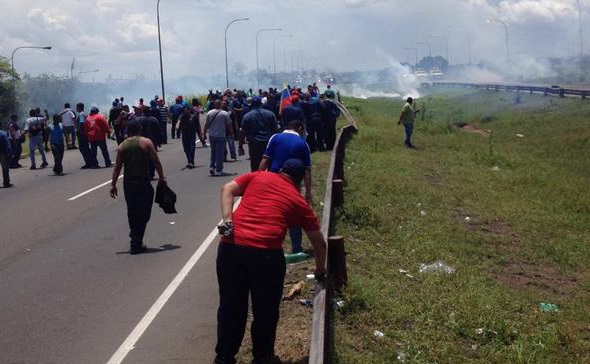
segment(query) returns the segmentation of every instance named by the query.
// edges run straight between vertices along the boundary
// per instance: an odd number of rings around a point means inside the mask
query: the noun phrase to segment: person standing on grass
[[[222,224],[218,227],[222,235],[217,254],[217,275],[219,287],[219,299],[216,353],[214,364],[234,364],[245,332],[248,315],[249,295],[252,303],[253,321],[251,327],[253,364],[279,363],[274,354],[275,340],[286,267],[282,245],[288,226],[303,226],[314,248],[316,279],[321,280],[325,273],[326,243],[315,214],[298,191],[306,169],[304,163],[296,159],[288,159],[278,173],[262,171],[245,174],[224,185],[221,192]],[[243,196],[237,210],[232,214],[235,196]]]
[[[225,155],[225,147],[227,140],[227,135],[232,133],[232,122],[230,116],[226,111],[222,110],[222,101],[218,99],[214,101],[214,109],[207,113],[206,122],[203,134],[206,135],[209,131],[210,151],[210,176],[227,176],[228,174],[223,171]]]
[[[311,160],[309,147],[302,137],[304,131],[301,121],[293,119],[282,133],[273,135],[270,139],[259,167],[259,170],[267,170],[271,172],[278,173],[283,165],[287,160],[295,158],[302,161],[305,167],[305,176],[304,181],[306,193],[305,198],[309,205],[311,206],[313,202],[313,198],[311,188]],[[289,232],[292,248],[292,253],[298,253],[303,251],[302,246],[302,231],[301,226],[294,226],[289,228]]]
[[[127,213],[130,230],[130,255],[139,254],[148,250],[143,241],[146,228],[151,215],[151,211],[154,199],[154,189],[151,184],[149,173],[149,164],[151,160],[154,165],[159,177],[158,184],[166,184],[162,166],[155,149],[154,145],[150,139],[141,136],[141,124],[136,120],[131,120],[127,126],[128,138],[118,147],[115,166],[112,177],[110,195],[113,199],[117,197],[118,191],[116,185],[123,166],[125,168],[123,182],[124,195],[127,206]]]
[[[30,117],[26,119],[24,129],[25,134],[28,134],[29,140],[29,155],[31,162],[30,170],[36,170],[35,149],[38,149],[42,159],[41,169],[48,165],[44,149],[44,131],[46,127],[48,116],[47,110],[45,110],[46,117],[39,117],[38,113],[35,109],[31,109],[29,113]]]
[[[18,114],[12,114],[10,118],[10,122],[8,124],[8,137],[11,145],[12,153],[12,157],[10,163],[10,168],[16,169],[22,167],[19,162],[21,157],[22,151],[22,144],[24,141],[24,137],[18,124]]]
[[[56,113],[53,117],[53,123],[48,126],[49,132],[50,145],[51,149],[54,159],[54,163],[53,172],[57,175],[63,175],[63,169],[62,162],[64,154],[64,129],[63,125],[60,121],[60,115]]]
[[[99,114],[99,109],[96,107],[92,107],[90,111],[90,115],[86,118],[85,127],[86,134],[90,143],[91,150],[90,152],[91,168],[99,168],[97,157],[97,149],[100,148],[103,156],[106,169],[112,166],[107,146],[106,139],[110,132],[109,126],[107,121],[103,115]]]
[[[254,96],[251,100],[251,105],[252,109],[245,114],[242,121],[242,131],[239,147],[243,150],[244,139],[247,139],[250,159],[251,172],[258,170],[263,157],[264,152],[271,137],[279,128],[278,122],[274,113],[268,110],[262,108],[261,100],[260,96]]]
[[[413,133],[414,126],[415,116],[420,110],[414,110],[413,105],[413,97],[408,97],[403,107],[399,117],[398,125],[404,125],[406,139],[405,140],[405,146],[408,148],[414,148],[414,146],[411,142],[411,137]]]
[[[8,139],[8,134],[2,129],[2,125],[0,120],[0,166],[2,170],[3,184],[3,188],[9,188],[13,186],[10,182],[10,178],[9,174],[10,170],[10,161],[12,157],[12,152],[10,143]]]
[[[65,136],[67,147],[67,149],[76,149],[76,134],[74,122],[76,118],[75,113],[71,109],[70,103],[64,103],[64,109],[59,114],[61,119],[61,123]]]

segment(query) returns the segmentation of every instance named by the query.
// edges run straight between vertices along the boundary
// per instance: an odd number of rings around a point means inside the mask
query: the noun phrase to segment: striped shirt
[[[161,122],[163,123],[167,123],[168,121],[168,107],[164,105],[163,106],[159,106],[158,104],[158,111],[160,112],[161,118]]]

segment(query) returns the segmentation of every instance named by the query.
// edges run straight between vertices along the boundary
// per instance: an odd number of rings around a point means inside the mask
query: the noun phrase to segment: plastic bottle
[[[285,254],[285,257],[286,263],[295,263],[307,260],[309,257],[308,255],[302,252],[298,252],[300,253],[289,254]]]

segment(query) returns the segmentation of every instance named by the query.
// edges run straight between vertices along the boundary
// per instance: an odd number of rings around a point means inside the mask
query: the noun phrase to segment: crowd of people
[[[138,120],[142,128],[141,135],[151,140],[156,148],[168,143],[168,124],[171,139],[181,139],[187,160],[186,169],[195,168],[194,158],[197,138],[203,148],[211,146],[209,173],[213,176],[227,175],[223,168],[224,162],[237,160],[237,156],[245,153],[244,146],[247,142],[252,172],[258,169],[267,143],[272,135],[285,129],[291,120],[302,121],[303,135],[311,152],[330,150],[334,147],[336,131],[336,121],[341,113],[335,101],[338,96],[329,86],[322,94],[315,83],[305,89],[286,87],[281,93],[275,87],[257,92],[233,89],[223,92],[210,90],[205,105],[201,105],[198,98],[193,98],[190,103],[182,96],[177,96],[174,103],[168,107],[162,98],[156,96],[146,103],[142,97],[131,107],[125,103],[123,96],[114,100],[108,113],[101,114],[96,106],[91,107],[87,115],[84,103],[77,103],[74,110],[68,102],[61,110],[50,117],[49,112],[39,108],[31,109],[23,125],[19,121],[19,115],[12,114],[6,128],[7,143],[0,149],[5,187],[11,187],[9,169],[21,168],[22,145],[28,140],[30,169],[44,168],[49,165],[46,152],[52,152],[54,159],[54,174],[64,175],[63,158],[65,150],[78,149],[81,156],[82,164],[81,169],[100,169],[97,153],[100,148],[105,167],[112,167],[107,145],[107,137],[121,144],[128,135],[127,126],[131,120]],[[154,177],[155,167],[150,163],[150,176]],[[37,153],[42,160],[37,168]]]

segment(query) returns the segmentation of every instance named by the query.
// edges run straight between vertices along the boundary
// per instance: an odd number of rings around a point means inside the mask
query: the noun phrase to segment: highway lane
[[[24,168],[10,171],[16,188],[0,190],[0,320],[0,363],[106,363],[209,234],[219,220],[219,187],[232,177],[209,177],[207,164],[209,149],[197,148],[197,169],[183,169],[186,162],[179,140],[173,140],[159,152],[170,187],[178,193],[177,214],[167,216],[155,204],[146,234],[146,243],[151,249],[150,253],[131,257],[128,253],[128,230],[125,204],[120,181],[120,195],[115,201],[108,197],[108,185],[72,201],[67,199],[109,180],[113,169],[79,170],[80,158],[78,151],[68,151],[64,160],[65,177],[51,176],[51,168],[33,171]],[[209,362],[213,354],[217,297],[214,260],[216,239],[203,255],[122,363]],[[227,172],[246,172],[250,164],[245,160],[226,165]],[[109,143],[112,151],[116,144]]]

